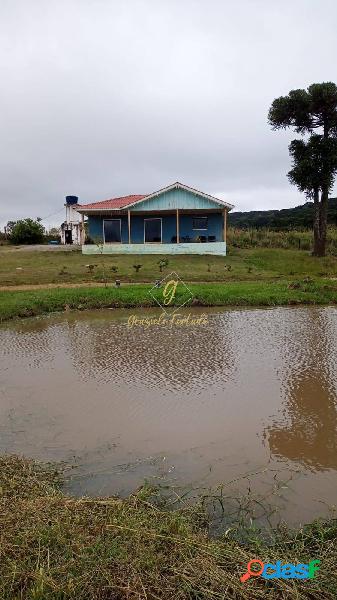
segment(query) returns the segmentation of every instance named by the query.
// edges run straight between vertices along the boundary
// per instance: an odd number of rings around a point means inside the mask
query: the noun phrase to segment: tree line
[[[256,229],[267,228],[275,231],[290,230],[305,230],[312,229],[314,217],[314,206],[313,202],[306,202],[305,204],[292,208],[276,210],[276,209],[260,211],[234,212],[229,214],[229,226],[236,228],[245,229],[258,228]],[[337,227],[337,198],[330,198],[328,203],[327,220],[328,225]]]

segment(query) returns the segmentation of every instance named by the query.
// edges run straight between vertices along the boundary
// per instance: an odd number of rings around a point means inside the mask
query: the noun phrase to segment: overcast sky
[[[135,193],[150,193],[177,180],[235,204],[237,210],[280,208],[299,204],[305,200],[288,182],[286,174],[290,167],[287,144],[296,134],[270,131],[266,115],[272,100],[294,88],[304,88],[314,82],[337,81],[337,4],[334,0],[0,0],[0,226],[10,219],[53,215],[43,222],[47,225],[59,224],[64,218],[64,195],[78,195],[82,203]]]

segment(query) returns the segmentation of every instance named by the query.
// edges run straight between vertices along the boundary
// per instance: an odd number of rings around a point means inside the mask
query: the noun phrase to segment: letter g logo
[[[167,306],[174,300],[177,286],[179,281],[175,280],[171,280],[166,283],[166,284],[163,290],[163,296],[164,300],[163,303],[166,307]]]

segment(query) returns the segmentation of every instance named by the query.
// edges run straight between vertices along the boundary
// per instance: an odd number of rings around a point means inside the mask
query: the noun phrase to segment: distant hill
[[[246,228],[261,228],[265,227],[271,229],[277,230],[290,229],[307,229],[313,227],[314,206],[312,202],[307,202],[302,205],[293,208],[277,210],[238,212],[229,213],[229,226],[245,229]],[[329,198],[328,217],[328,224],[337,226],[337,198]]]

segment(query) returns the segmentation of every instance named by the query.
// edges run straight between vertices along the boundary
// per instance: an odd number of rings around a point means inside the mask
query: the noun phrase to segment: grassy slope
[[[111,287],[103,288],[61,288],[50,290],[18,291],[10,291],[0,292],[0,322],[17,317],[33,316],[45,313],[70,309],[82,309],[110,307],[137,307],[156,306],[155,301],[151,299],[148,293],[151,286],[144,284],[139,286],[126,285],[120,288]],[[265,283],[261,282],[231,282],[227,284],[191,284],[190,288],[194,296],[193,305],[202,306],[266,306],[308,304],[332,304],[337,302],[337,282],[332,282],[324,281],[304,281],[287,283],[286,281]],[[175,303],[179,304],[179,294],[177,294]]]
[[[332,600],[337,594],[335,571],[337,547],[337,526],[335,521],[315,523],[295,533],[284,530],[275,533],[272,544],[267,546],[253,534],[241,545],[231,537],[231,531],[213,541],[208,535],[207,516],[200,504],[173,511],[150,490],[146,487],[125,500],[113,498],[99,499],[77,499],[65,496],[57,487],[58,477],[54,469],[15,457],[0,457],[0,516],[1,534],[0,557],[0,597],[4,600],[156,600],[219,600],[223,599],[252,600],[267,598],[274,600]],[[253,578],[243,586],[239,580],[249,560],[257,558],[265,562],[306,563],[317,558],[321,560],[320,570],[317,577],[308,581],[273,580],[269,582],[261,578]]]

